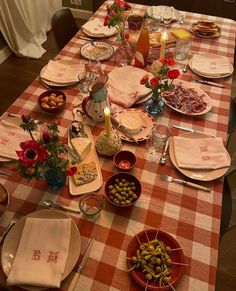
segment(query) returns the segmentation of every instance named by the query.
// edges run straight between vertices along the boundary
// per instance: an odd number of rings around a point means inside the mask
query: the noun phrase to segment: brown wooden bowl
[[[115,166],[121,170],[126,171],[130,170],[135,166],[136,162],[136,157],[134,153],[130,151],[124,150],[117,152],[113,159]]]
[[[38,98],[38,103],[42,110],[49,113],[53,113],[53,114],[61,112],[64,108],[66,103],[66,95],[61,91],[53,89],[49,90],[48,90],[41,94]]]
[[[136,203],[139,198],[141,194],[141,185],[138,179],[133,175],[129,173],[125,172],[121,172],[111,176],[108,180],[105,185],[105,194],[108,201],[115,206],[120,207],[129,207]],[[124,192],[128,193],[129,191],[123,191],[117,190],[116,185],[123,189],[124,187],[129,188],[127,187],[131,187],[130,192],[131,191],[136,195],[134,196],[129,195],[129,197],[126,197],[120,192]],[[113,197],[117,196],[114,194],[120,194],[118,195],[125,198],[125,200],[118,200],[122,198],[117,198],[116,201]],[[122,187],[120,183],[127,184],[122,182],[123,179],[127,181],[129,184],[128,186],[123,185]],[[115,189],[116,190],[113,195],[111,191]],[[129,203],[126,203],[128,199]],[[135,189],[132,188],[134,185]],[[113,187],[111,190],[111,186]],[[121,202],[124,201],[125,203]]]

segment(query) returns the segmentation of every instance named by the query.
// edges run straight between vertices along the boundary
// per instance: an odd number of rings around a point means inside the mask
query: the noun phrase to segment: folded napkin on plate
[[[11,270],[7,279],[7,285],[14,285],[25,284],[34,286],[53,287],[59,288],[62,279],[62,275],[65,269],[69,249],[71,226],[71,219],[51,219],[27,218],[23,230],[17,250]]]
[[[165,17],[166,9],[168,9],[168,12],[172,15],[171,20],[172,18],[172,21],[179,19],[178,18],[177,12],[174,7],[165,6],[161,5],[157,6],[152,6],[152,15],[160,15],[163,19],[164,15]]]
[[[20,150],[20,143],[31,139],[29,133],[26,132],[17,125],[8,122],[4,120],[0,120],[0,156],[3,157],[11,159],[18,159],[18,157],[16,153],[16,150]],[[33,135],[37,138],[38,134],[36,133]]]
[[[210,77],[217,77],[222,75],[229,74],[232,72],[232,64],[231,64],[229,59],[225,57],[221,56],[213,58],[208,56],[209,55],[194,54],[192,58],[192,69],[198,73],[206,75]]]
[[[191,139],[175,136],[173,138],[173,142],[175,157],[178,167],[182,168],[191,169],[195,169],[210,170],[222,168],[230,166],[231,161],[229,155],[224,146],[221,137],[211,138]]]
[[[85,70],[84,64],[77,64],[65,63],[60,60],[55,60],[57,61],[50,60],[48,64],[44,67],[39,76],[43,79],[57,83],[62,83],[60,84],[77,82],[78,80],[78,75],[84,72]]]
[[[108,96],[111,102],[121,106],[125,108],[128,108],[133,105],[136,101],[150,92],[150,89],[146,88],[145,86],[140,84],[140,80],[141,80],[143,76],[148,74],[151,79],[153,76],[152,74],[145,71],[139,68],[134,67],[130,66],[124,66],[117,68],[113,69],[108,75]]]
[[[85,23],[82,27],[85,33],[88,32],[88,34],[103,36],[110,36],[116,33],[116,28],[113,27],[109,28],[108,26],[104,26],[103,22],[100,20],[96,18],[93,19]]]

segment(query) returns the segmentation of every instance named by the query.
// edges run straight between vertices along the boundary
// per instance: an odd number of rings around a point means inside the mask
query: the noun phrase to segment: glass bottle
[[[135,60],[135,66],[140,68],[144,68],[147,66],[149,53],[149,47],[150,49],[149,43],[148,24],[148,18],[144,16],[144,20],[142,29],[136,45]]]

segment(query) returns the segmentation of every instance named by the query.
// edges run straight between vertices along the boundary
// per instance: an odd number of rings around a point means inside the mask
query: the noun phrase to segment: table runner
[[[215,285],[220,224],[223,183],[222,179],[209,182],[199,182],[202,186],[210,187],[213,191],[208,193],[173,183],[168,183],[160,179],[160,174],[167,174],[179,178],[186,178],[172,164],[169,159],[164,167],[154,163],[147,162],[144,158],[145,148],[145,141],[138,146],[123,142],[123,149],[132,150],[137,158],[136,167],[131,171],[140,181],[142,185],[142,193],[140,198],[134,206],[125,210],[115,208],[107,202],[99,218],[94,222],[87,221],[80,215],[71,215],[77,224],[82,237],[82,253],[85,248],[87,241],[93,235],[95,239],[93,247],[86,265],[79,279],[80,290],[142,290],[131,278],[126,269],[126,252],[128,243],[133,236],[140,231],[151,228],[157,228],[167,232],[177,239],[184,251],[186,267],[182,278],[175,289],[180,290],[214,290]],[[41,200],[52,199],[73,206],[77,206],[79,197],[71,197],[67,187],[54,193],[43,180],[27,182],[14,171],[11,177],[0,176],[0,181],[8,190],[11,196],[11,202],[8,210],[0,222],[1,233],[15,213],[25,215],[40,208]],[[170,126],[174,124],[185,126],[192,126],[198,130],[219,136],[226,142],[227,138],[227,129],[232,80],[232,76],[224,80],[225,89],[201,85],[201,87],[211,98],[213,102],[213,109],[204,116],[193,118],[174,112],[166,108],[163,114],[157,117],[157,121]],[[67,97],[66,109],[61,114],[53,116],[43,113],[38,107],[37,98],[45,89],[37,78],[19,97],[7,111],[17,114],[29,114],[34,118],[50,121],[57,120],[60,124],[60,134],[67,142],[67,129],[73,117],[73,106],[81,102],[77,86],[64,90]],[[228,57],[233,61],[235,44],[236,26],[234,21],[217,17],[207,16],[207,18],[215,21],[222,31],[220,39],[204,39],[193,37],[191,53],[204,52],[220,54]],[[87,41],[77,38],[84,33],[79,32],[59,54],[58,58],[80,61],[80,47]],[[113,173],[118,172],[114,167],[111,159],[99,157],[104,181],[102,188],[98,192],[104,195],[104,184]],[[203,15],[187,12],[183,27],[188,28],[192,23],[201,19]],[[95,140],[104,127],[104,123],[97,123],[91,127],[93,135]],[[109,72],[116,66],[114,61],[111,59],[102,63],[103,72]],[[105,2],[94,15],[102,20],[106,13]],[[148,7],[136,4],[134,8],[136,12],[144,13]],[[193,75],[190,69],[185,75],[181,74],[180,79],[189,81]],[[61,290],[67,290],[72,275],[63,284]],[[113,37],[105,41],[113,45],[117,45],[116,39]],[[0,277],[0,286],[5,284],[5,277],[1,272]],[[184,133],[175,129],[171,129],[174,135]],[[176,23],[172,28],[181,26]]]

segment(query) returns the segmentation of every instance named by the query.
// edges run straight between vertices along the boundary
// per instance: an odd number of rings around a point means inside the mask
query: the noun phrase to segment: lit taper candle
[[[111,127],[110,114],[110,110],[107,106],[104,110],[105,122],[105,130],[107,135],[109,136],[111,132]]]
[[[161,35],[161,41],[160,39],[161,45],[160,52],[160,56],[159,60],[162,61],[160,60],[164,59],[166,44],[167,39],[168,37],[167,32],[163,32]]]

